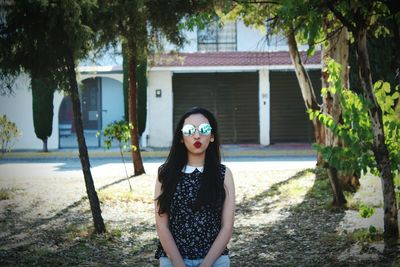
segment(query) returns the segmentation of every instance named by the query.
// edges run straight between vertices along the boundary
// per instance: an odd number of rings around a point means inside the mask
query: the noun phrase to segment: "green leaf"
[[[105,138],[104,143],[104,145],[106,149],[110,149],[112,145],[112,142],[114,139],[118,141],[118,146],[121,147],[125,146],[129,141],[130,139],[129,127],[127,123],[123,120],[119,120],[121,121],[115,121],[107,125],[107,126],[104,130],[103,134]]]
[[[376,82],[375,81],[374,88],[376,89],[380,89],[383,83],[383,81],[379,80]]]
[[[374,214],[375,210],[374,208],[367,206],[369,205],[361,204],[359,208],[359,216],[363,218],[368,218],[372,216]]]
[[[390,93],[390,84],[388,82],[384,82],[382,88],[386,93]]]

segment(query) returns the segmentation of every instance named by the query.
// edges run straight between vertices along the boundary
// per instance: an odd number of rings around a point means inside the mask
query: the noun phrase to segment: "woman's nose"
[[[193,133],[193,137],[196,139],[199,139],[200,137],[200,135],[198,129],[196,129],[194,135]]]

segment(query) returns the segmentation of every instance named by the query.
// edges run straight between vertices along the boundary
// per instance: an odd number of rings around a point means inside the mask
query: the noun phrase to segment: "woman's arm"
[[[157,233],[159,237],[161,243],[164,250],[174,266],[179,267],[185,267],[185,265],[171,233],[168,226],[168,214],[166,213],[160,215],[158,212],[159,206],[156,199],[155,201],[155,217]],[[161,184],[157,178],[154,195],[155,199],[160,195],[161,191]]]
[[[233,230],[234,221],[235,201],[235,188],[233,179],[231,171],[226,167],[224,185],[226,192],[226,197],[224,203],[222,212],[221,229],[219,233],[200,267],[212,266],[215,261],[219,258],[226,247],[228,243],[232,236]]]

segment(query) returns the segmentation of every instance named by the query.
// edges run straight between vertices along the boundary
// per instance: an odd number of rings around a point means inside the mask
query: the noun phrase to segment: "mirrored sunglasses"
[[[197,128],[200,136],[201,135],[209,135],[211,132],[212,128],[209,123],[204,123],[202,124],[200,124]],[[181,130],[183,135],[186,136],[190,136],[194,135],[196,131],[196,127],[195,126],[190,124],[185,124]]]

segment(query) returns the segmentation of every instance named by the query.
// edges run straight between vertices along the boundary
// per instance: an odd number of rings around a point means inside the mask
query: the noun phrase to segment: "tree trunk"
[[[347,201],[346,200],[343,193],[338,176],[338,172],[337,169],[331,166],[328,166],[327,171],[330,181],[333,192],[333,199],[332,206],[336,208],[343,208]]]
[[[86,190],[88,197],[94,223],[95,233],[103,233],[106,231],[102,216],[98,197],[96,192],[91,173],[90,166],[89,157],[84,135],[82,118],[81,111],[81,105],[79,96],[78,85],[76,79],[75,64],[71,55],[71,57],[67,59],[68,77],[71,96],[72,101],[74,121],[77,138],[78,145],[79,149],[79,156],[81,163],[83,173],[85,182]]]
[[[295,38],[294,32],[293,28],[287,32],[287,36],[291,60],[294,65],[296,74],[300,87],[303,99],[304,100],[306,109],[320,110],[311,81],[305,69],[300,56]],[[315,138],[317,143],[323,144],[323,129],[321,123],[316,119],[313,120],[314,132]],[[322,156],[319,152],[317,158],[317,165],[321,165],[323,161]]]
[[[342,65],[342,74],[347,65],[347,61],[340,52],[345,52],[343,48],[339,51],[340,47],[340,34],[336,34],[328,39],[328,47],[324,46],[321,54],[322,70],[324,70],[326,61],[328,57],[333,59]],[[347,202],[344,196],[341,178],[336,168],[326,163],[327,172],[333,192],[333,200],[332,205],[335,207],[343,207]],[[329,92],[322,97],[323,103],[322,107],[323,113],[331,115],[335,122],[339,122],[341,115],[340,99],[337,94],[332,94]],[[339,138],[333,134],[333,133],[329,128],[322,126],[324,129],[324,145],[336,147],[341,145]],[[330,86],[328,79],[328,73],[323,71],[322,72],[322,87],[327,88]],[[331,21],[324,21],[324,28],[332,27],[330,25]]]
[[[309,109],[319,110],[320,108],[316,99],[312,84],[307,72],[306,71],[303,64],[297,47],[297,43],[295,39],[294,31],[290,30],[287,35],[289,48],[291,59],[295,67],[296,71],[296,75],[298,79],[302,93],[306,108]],[[328,175],[330,179],[334,195],[333,206],[338,207],[343,207],[346,202],[343,193],[337,174],[337,170],[328,165]],[[321,144],[325,143],[324,132],[322,125],[316,117],[313,121],[316,140],[317,143]],[[323,160],[321,155],[318,156],[317,163],[318,165],[323,166]]]
[[[365,96],[370,101],[371,105],[369,109],[369,115],[373,128],[373,151],[381,176],[384,204],[384,235],[386,239],[397,239],[399,235],[398,223],[397,206],[394,187],[393,174],[391,171],[391,164],[389,156],[389,152],[385,142],[384,128],[383,124],[382,111],[379,106],[375,97],[372,81],[367,46],[367,31],[364,27],[355,32],[356,51],[360,82]]]
[[[48,152],[48,139],[44,139],[43,141],[42,139],[43,145],[43,152]]]
[[[129,54],[127,50],[128,49],[126,44],[122,42],[122,58],[123,78],[123,86],[124,106],[124,119],[129,122],[129,75],[128,56]]]
[[[131,147],[134,169],[134,176],[140,175],[146,173],[144,168],[140,151],[139,140],[137,112],[137,82],[136,78],[137,62],[135,58],[136,54],[132,52],[136,50],[135,44],[129,42],[128,47],[128,57],[129,87],[128,93],[129,97],[129,121],[134,127],[130,129],[131,143],[132,149]]]
[[[321,54],[322,58],[323,70],[325,69],[326,60],[329,58],[333,59],[342,66],[340,77],[343,88],[343,90],[349,89],[349,80],[348,59],[349,53],[348,32],[346,27],[344,27],[339,31],[328,38],[328,46],[324,46]],[[328,92],[323,98],[323,112],[332,116],[333,120],[339,124],[342,119],[341,100],[339,95]],[[328,175],[337,173],[338,177],[332,179],[338,179],[340,182],[339,186],[348,191],[355,192],[359,187],[359,178],[353,171],[343,172],[337,172],[337,170],[328,171]],[[345,146],[338,136],[334,135],[330,129],[323,126],[325,133],[325,146],[342,147]],[[328,81],[328,73],[323,71],[322,73],[322,87],[328,88],[330,85]],[[324,23],[324,27],[326,31],[333,26],[334,21],[330,21],[326,20]]]

